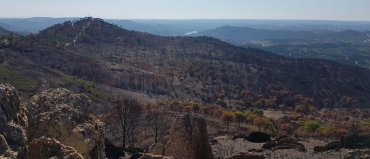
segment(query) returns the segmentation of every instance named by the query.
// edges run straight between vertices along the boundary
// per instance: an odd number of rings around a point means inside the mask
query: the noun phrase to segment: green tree
[[[235,118],[238,123],[239,129],[240,127],[240,123],[241,123],[246,120],[247,116],[246,118],[246,114],[244,114],[244,113],[240,111],[236,111],[234,114]]]

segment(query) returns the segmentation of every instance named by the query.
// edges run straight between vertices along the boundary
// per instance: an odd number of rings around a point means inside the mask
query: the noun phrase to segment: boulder
[[[254,132],[250,133],[247,139],[248,141],[256,143],[264,143],[271,140],[271,138],[268,134],[261,132]]]
[[[74,147],[85,159],[105,158],[104,143],[103,131],[101,127],[102,123],[92,115],[89,115],[92,107],[90,98],[83,94],[76,94],[64,88],[59,88],[55,89],[49,89],[33,96],[27,105],[27,109],[29,110],[29,123],[27,131],[29,140],[37,139],[43,136],[50,138],[54,138],[64,145]]]
[[[64,145],[58,141],[57,140],[44,137],[40,137],[40,138],[32,140],[32,142],[27,146],[25,158],[28,159],[44,159],[51,158],[70,159],[84,159],[84,157],[80,154],[74,148],[67,146]]]
[[[252,153],[244,152],[241,152],[237,153],[229,157],[225,158],[226,159],[264,159],[266,158],[262,155]]]
[[[315,146],[314,149],[315,152],[323,152],[327,151],[327,150],[326,146]]]
[[[148,150],[148,153],[155,155],[164,155],[165,148],[163,144],[159,143],[154,143],[156,144],[151,145]]]
[[[22,105],[20,105],[20,101],[19,96],[17,91],[14,87],[9,84],[0,84],[0,124],[3,123],[9,123],[11,122],[15,124],[24,127],[28,126],[27,125],[27,109]]]
[[[107,158],[112,159],[117,159],[126,155],[125,154],[121,149],[117,147],[106,138],[105,139],[104,143],[105,147],[105,153]]]
[[[22,105],[20,105],[20,101],[18,93],[16,89],[9,84],[0,84],[0,133],[2,140],[2,146],[7,145],[9,151],[5,152],[19,152],[24,150],[26,143],[27,139],[26,134],[24,128],[27,127],[28,121],[27,116],[27,112],[26,108]]]
[[[355,134],[352,135],[348,136],[341,140],[345,143],[343,143],[345,148],[350,149],[357,149],[370,148],[370,138],[362,136]]]
[[[187,114],[183,114],[178,116],[172,126],[170,132],[170,138],[168,142],[165,147],[165,156],[171,156],[177,159],[212,159],[214,158],[211,147],[208,140],[208,135],[206,122],[204,118],[200,116]]]

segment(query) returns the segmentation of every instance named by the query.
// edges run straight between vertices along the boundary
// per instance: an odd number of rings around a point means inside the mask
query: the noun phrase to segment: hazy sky
[[[9,17],[11,18],[18,17],[82,17],[87,16],[89,12],[93,17],[119,19],[300,19],[323,20],[339,20],[362,21],[370,21],[370,0],[0,0],[0,18]]]

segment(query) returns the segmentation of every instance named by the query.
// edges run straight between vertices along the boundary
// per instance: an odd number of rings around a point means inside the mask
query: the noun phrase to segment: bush
[[[308,121],[308,123],[307,121],[303,127],[303,130],[311,132],[317,132],[315,131],[321,127],[321,126],[318,122],[314,121]]]

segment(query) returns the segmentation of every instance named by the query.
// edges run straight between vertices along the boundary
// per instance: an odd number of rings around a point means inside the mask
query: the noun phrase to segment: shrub
[[[317,132],[315,131],[321,127],[321,126],[318,122],[314,121],[307,121],[303,127],[303,130],[311,132]]]

